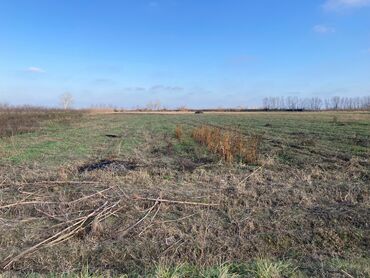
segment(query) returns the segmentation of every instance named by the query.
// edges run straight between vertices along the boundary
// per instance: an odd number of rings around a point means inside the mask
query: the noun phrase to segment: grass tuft
[[[280,261],[274,262],[267,259],[262,259],[255,262],[254,267],[252,271],[257,278],[273,278],[288,277],[292,277],[295,272],[296,272],[296,268],[294,268],[290,262],[286,262]]]

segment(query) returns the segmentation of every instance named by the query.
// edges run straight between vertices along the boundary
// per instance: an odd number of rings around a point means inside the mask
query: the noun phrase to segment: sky
[[[142,107],[152,101],[158,101],[169,109],[184,106],[194,108],[247,107],[251,108],[258,107],[265,96],[288,96],[329,98],[333,96],[370,96],[370,0],[156,0],[0,0],[0,103],[37,105],[54,107],[59,105],[60,96],[67,91],[74,97],[74,107],[88,107],[102,105],[126,108]]]

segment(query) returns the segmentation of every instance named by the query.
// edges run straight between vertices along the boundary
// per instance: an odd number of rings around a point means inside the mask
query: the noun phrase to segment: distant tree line
[[[263,109],[268,110],[311,110],[316,111],[325,109],[326,110],[365,110],[370,109],[370,96],[362,97],[343,97],[336,96],[326,99],[322,99],[318,97],[307,98],[291,97],[267,97],[263,99]]]

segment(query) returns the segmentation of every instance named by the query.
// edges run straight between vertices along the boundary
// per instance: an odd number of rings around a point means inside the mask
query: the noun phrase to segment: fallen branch
[[[350,278],[354,278],[355,277],[349,274],[349,273],[342,269],[341,272],[346,275],[346,276]]]
[[[155,204],[151,207],[149,209],[145,215],[141,218],[134,224],[127,228],[123,230],[119,230],[118,233],[122,233],[121,237],[122,236],[125,236],[128,232],[137,226],[147,218],[148,216],[159,203],[158,199],[154,199],[156,200]]]
[[[133,199],[136,200],[143,200],[159,202],[164,203],[182,204],[189,205],[207,206],[219,206],[219,204],[211,203],[189,202],[191,201],[179,201],[177,200],[161,199],[147,198],[143,197],[137,196]]]
[[[68,204],[71,204],[79,202],[83,200],[84,200],[88,199],[97,195],[102,195],[102,193],[103,193],[110,190],[116,186],[112,186],[110,187],[105,189],[90,195],[82,197],[78,199],[68,202]]]
[[[36,244],[10,259],[2,263],[4,269],[8,269],[13,263],[26,256],[37,251],[40,248],[53,246],[61,243],[71,238],[75,235],[83,230],[94,222],[99,222],[113,215],[124,208],[119,205],[122,199],[107,207],[107,202],[87,215],[74,220],[65,222],[64,224],[72,222],[73,223],[61,231]],[[151,220],[151,223],[159,211],[159,205],[162,203],[166,203],[190,205],[203,206],[217,206],[218,204],[194,202],[173,200],[159,198],[147,198],[134,196],[136,197],[130,197],[131,200],[137,200],[152,201],[156,203],[147,210],[144,216],[131,226],[123,230],[118,231],[119,233],[123,233],[123,236],[143,222],[154,210],[158,205],[158,207]],[[59,202],[37,201],[27,201],[19,202],[2,206],[0,208],[8,208],[21,205],[38,204],[73,204],[92,197],[98,195],[113,188],[111,187],[70,202]],[[56,216],[47,214],[48,217],[56,218],[54,217]]]
[[[98,212],[106,206],[107,202],[80,220],[72,225],[55,234],[48,238],[29,248],[19,254],[15,256],[7,262],[3,262],[3,269],[8,269],[13,263],[17,261],[21,258],[29,254],[33,253],[44,246],[51,246],[57,244],[66,240],[70,238],[78,232],[82,230],[86,227],[85,224],[88,220],[95,217],[95,216],[101,214]]]
[[[8,208],[22,205],[26,205],[43,204],[60,204],[69,205],[80,202],[87,199],[91,198],[97,195],[103,195],[101,194],[109,190],[110,190],[116,186],[111,186],[113,187],[110,187],[100,191],[87,196],[82,197],[78,199],[68,202],[62,202],[42,201],[28,201],[26,202],[24,201],[25,199],[19,202],[11,204],[0,206],[0,209]],[[29,196],[25,197],[28,198]]]
[[[0,186],[5,188],[7,187],[14,186],[18,186],[37,185],[46,185],[51,184],[49,185],[56,184],[97,184],[101,184],[104,182],[98,181],[74,181],[76,180],[70,181],[43,181],[25,182],[21,182],[5,183],[5,179],[0,185]]]
[[[9,208],[21,205],[39,204],[59,204],[59,202],[42,201],[28,201],[26,202],[19,202],[11,204],[0,206],[0,209]]]
[[[263,165],[259,167],[255,170],[249,175],[246,177],[240,182],[239,182],[238,186],[242,185],[244,183],[251,177],[257,173],[257,172],[263,168]]]

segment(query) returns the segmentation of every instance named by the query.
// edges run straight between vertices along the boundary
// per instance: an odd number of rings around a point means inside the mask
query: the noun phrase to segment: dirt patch
[[[95,170],[99,170],[117,172],[123,172],[130,171],[134,170],[140,166],[135,162],[131,161],[127,161],[113,160],[104,159],[99,161],[83,165],[78,168],[79,173],[95,171]]]

